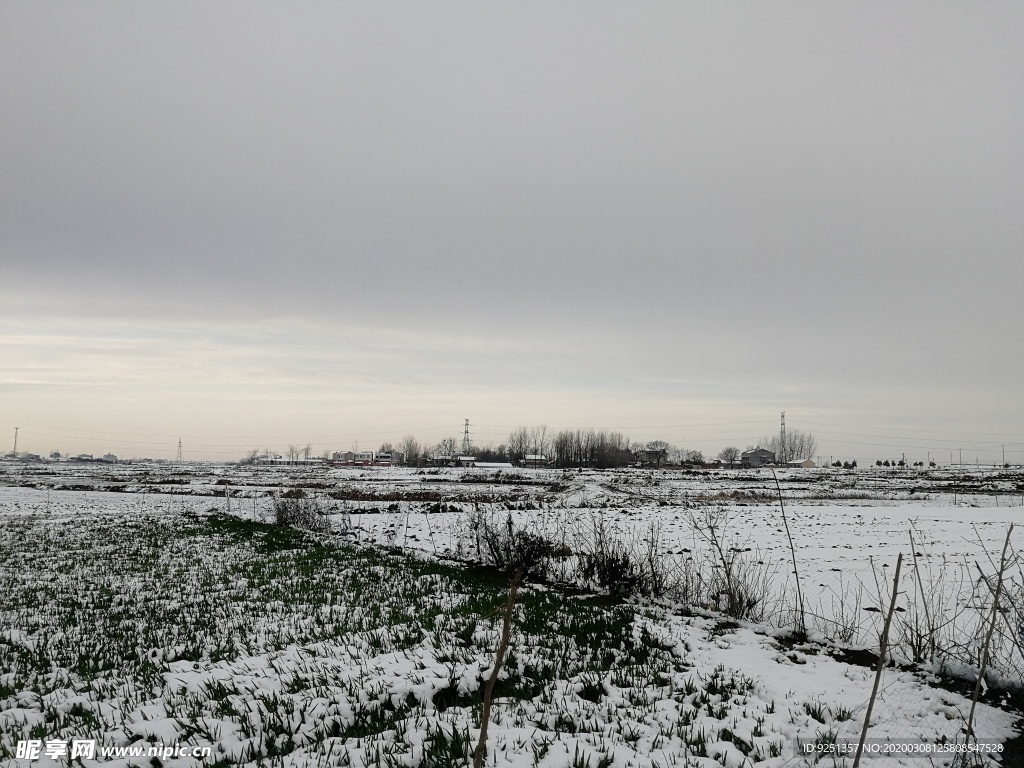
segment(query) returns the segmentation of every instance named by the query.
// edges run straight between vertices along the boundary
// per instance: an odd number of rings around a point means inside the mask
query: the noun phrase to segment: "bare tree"
[[[395,450],[394,446],[391,442],[385,441],[380,446],[377,453],[393,453]]]
[[[548,448],[547,425],[542,425],[531,429],[530,436],[533,452],[535,455],[544,456]]]
[[[811,458],[817,450],[816,438],[810,433],[805,433],[799,429],[787,430],[785,444],[782,444],[780,433],[764,437],[760,440],[760,447],[770,450],[774,453],[778,463]]]
[[[589,466],[604,468],[623,466],[635,460],[644,460],[644,445],[637,445],[631,449],[629,439],[620,433],[605,430],[583,429],[569,429],[557,432],[549,439],[551,452],[556,466],[564,468]],[[639,452],[634,457],[634,449]]]
[[[741,451],[736,447],[730,446],[725,448],[724,448],[719,452],[718,457],[721,461],[728,463],[730,467],[740,460],[741,456]]]
[[[457,442],[454,437],[447,437],[440,441],[437,446],[437,453],[442,456],[453,457],[456,455],[456,448]]]
[[[241,463],[251,465],[256,464],[261,455],[261,450],[257,448],[258,449],[253,449],[247,452]]]
[[[508,443],[508,450],[509,458],[514,461],[522,461],[530,451],[531,439],[529,429],[523,425],[510,432]]]
[[[498,444],[496,447],[493,443],[489,443],[484,446],[478,446],[474,449],[476,457],[480,460],[486,462],[505,462],[510,461],[506,444]]]
[[[400,452],[404,455],[405,463],[414,463],[421,453],[421,448],[419,442],[412,434],[404,436],[400,444]]]
[[[302,453],[304,461],[308,462],[313,452],[313,447],[312,443],[307,443],[302,449]]]
[[[295,464],[293,463],[297,463],[300,454],[300,450],[299,446],[293,444],[289,444],[287,453],[289,462]]]

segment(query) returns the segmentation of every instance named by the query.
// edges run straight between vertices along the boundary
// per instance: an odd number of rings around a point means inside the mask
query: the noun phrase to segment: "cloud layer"
[[[306,2],[286,7],[259,3],[72,6],[6,3],[0,10],[0,320],[7,361],[0,374],[8,405],[0,420],[51,423],[43,415],[64,409],[60,424],[96,429],[100,420],[127,431],[144,416],[124,403],[147,401],[146,429],[157,433],[222,397],[232,402],[215,434],[242,434],[238,427],[300,418],[280,397],[344,421],[383,424],[380,397],[410,425],[458,422],[474,408],[487,423],[651,424],[775,417],[780,409],[917,430],[1024,432],[1016,391],[1024,369],[1020,354],[1024,187],[1021,9],[1012,5],[901,4],[671,5],[433,3],[428,6]]]

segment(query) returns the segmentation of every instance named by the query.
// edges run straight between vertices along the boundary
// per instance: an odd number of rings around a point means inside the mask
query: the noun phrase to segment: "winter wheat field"
[[[606,767],[853,765],[847,746],[861,735],[874,682],[880,635],[902,553],[888,658],[869,720],[864,765],[1013,765],[1022,760],[1022,582],[1019,529],[1007,534],[1024,511],[1024,474],[1019,470],[780,470],[729,471],[389,469],[183,465],[0,464],[0,765],[469,766],[481,732],[483,692],[499,647],[513,574],[525,574],[512,608],[508,648],[493,692],[484,765]],[[972,698],[982,663],[986,669],[972,716]],[[72,751],[77,739],[93,743],[93,752]]]

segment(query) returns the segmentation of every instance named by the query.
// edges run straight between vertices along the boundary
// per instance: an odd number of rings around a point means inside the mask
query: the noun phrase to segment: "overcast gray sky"
[[[1,2],[0,28],[0,430],[21,425],[24,448],[168,456],[182,434],[194,456],[229,457],[249,446],[314,440],[318,449],[374,445],[410,432],[428,442],[457,432],[467,416],[479,441],[502,441],[515,424],[608,427],[715,452],[775,430],[782,409],[791,427],[814,431],[824,453],[869,459],[961,445],[990,460],[1005,442],[1011,459],[1024,462],[1024,306],[1024,4],[1005,2],[437,3],[101,3]]]

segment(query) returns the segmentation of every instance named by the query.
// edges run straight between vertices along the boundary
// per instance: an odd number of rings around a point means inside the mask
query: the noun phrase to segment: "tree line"
[[[614,468],[640,464],[658,466],[668,465],[691,466],[704,464],[706,460],[702,450],[680,448],[663,440],[635,441],[620,431],[590,428],[572,428],[552,431],[545,424],[532,427],[520,426],[513,429],[504,443],[471,446],[470,454],[481,462],[524,464],[534,463],[559,468]],[[376,453],[400,453],[407,465],[440,458],[455,458],[461,453],[461,441],[453,436],[444,438],[434,444],[422,443],[411,433],[397,443],[383,442]],[[796,430],[789,431],[783,444],[780,435],[762,437],[758,446],[772,451],[779,462],[809,458],[817,448],[813,435]],[[302,446],[288,445],[287,457],[290,462],[308,461],[314,456],[313,445],[308,443]],[[739,447],[729,446],[717,453],[717,459],[728,466],[740,464],[741,454]],[[273,456],[268,448],[251,450],[242,463],[253,463]],[[323,451],[319,458],[328,461],[331,452]]]

